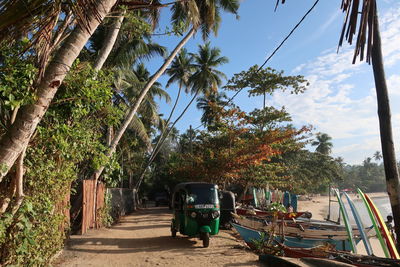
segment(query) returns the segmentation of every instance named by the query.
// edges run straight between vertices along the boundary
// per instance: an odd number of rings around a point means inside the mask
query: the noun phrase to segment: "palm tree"
[[[333,139],[327,134],[325,133],[318,133],[316,136],[317,140],[312,142],[311,145],[313,146],[317,146],[316,149],[316,151],[320,153],[325,155],[329,155],[333,146],[333,144],[329,141]]]
[[[219,48],[211,48],[209,41],[205,44],[199,46],[199,50],[198,54],[192,54],[195,63],[193,65],[196,70],[189,80],[191,87],[192,93],[201,92],[206,95],[216,93],[218,88],[222,83],[222,78],[226,79],[226,75],[220,71],[215,68],[229,61],[227,57],[220,56],[221,52]]]
[[[19,111],[14,123],[0,140],[0,183],[13,165],[19,156],[26,148],[31,137],[40,121],[45,113],[60,85],[64,79],[74,61],[78,56],[84,46],[99,24],[109,12],[116,2],[116,0],[100,0],[95,2],[91,9],[85,10],[86,24],[77,24],[75,28],[54,54],[54,57],[44,71],[39,83],[36,87],[36,101],[21,108]],[[15,1],[19,3],[25,1]]]
[[[373,157],[375,160],[376,161],[380,161],[382,158],[382,153],[381,155],[380,151],[376,151],[373,156]]]
[[[102,25],[93,35],[91,39],[91,50],[93,50],[96,57],[94,64],[94,69],[99,70],[104,65],[107,67],[130,68],[139,59],[149,59],[154,56],[166,56],[166,48],[151,41],[151,35],[147,33],[140,35],[131,33],[133,25],[132,26],[129,20],[125,20],[118,28],[119,33],[117,38],[114,33],[115,40],[109,40],[110,31],[115,25]],[[112,49],[107,54],[103,51],[107,49]],[[110,48],[110,42],[114,45]],[[141,19],[138,15],[137,19]],[[108,44],[106,48],[104,47]]]
[[[393,216],[395,223],[395,231],[397,236],[400,236],[400,178],[397,164],[392,131],[391,114],[389,98],[384,69],[378,17],[377,5],[375,0],[354,1],[350,0],[342,3],[341,8],[346,14],[339,43],[341,46],[346,32],[346,39],[351,44],[354,36],[357,32],[357,41],[353,61],[354,64],[359,55],[362,62],[365,54],[367,63],[372,62],[377,97],[378,115],[379,121],[382,152],[384,166],[388,193],[391,204]],[[397,246],[400,250],[400,237],[397,240]],[[356,23],[359,18],[362,23]],[[359,10],[361,2],[361,13]]]
[[[219,107],[223,107],[228,104],[227,103],[226,98],[226,94],[224,93],[212,93],[214,94],[205,95],[197,99],[197,103],[196,107],[201,110],[203,111],[202,118],[201,116],[201,121],[205,126],[209,126],[215,123],[216,117],[217,119],[218,111],[215,109]]]
[[[106,155],[109,159],[114,152],[118,143],[131,121],[134,117],[145,96],[151,87],[165,71],[178,53],[199,27],[201,27],[204,36],[211,31],[217,31],[220,20],[219,14],[221,9],[235,14],[239,6],[239,0],[227,0],[207,1],[197,0],[195,1],[184,1],[178,2],[173,5],[173,14],[172,19],[174,24],[179,23],[183,21],[187,26],[192,25],[192,27],[178,44],[165,61],[143,88],[137,100],[128,113],[120,128],[117,132]],[[94,179],[97,180],[104,169],[104,165],[94,172]]]
[[[181,113],[174,122],[173,122],[168,131],[158,142],[160,145],[154,149],[147,166],[149,166],[159,151],[163,142],[168,136],[176,124],[182,117],[197,97],[200,92],[205,95],[209,95],[212,93],[216,93],[218,88],[222,83],[222,78],[226,78],[225,74],[217,70],[216,68],[223,64],[228,62],[228,58],[220,56],[220,49],[211,47],[209,43],[199,46],[198,54],[191,54],[193,58],[194,62],[192,65],[195,71],[188,79],[188,83],[190,87],[190,91],[193,95],[192,99],[189,102]],[[147,168],[145,168],[136,186],[136,190],[140,185]]]
[[[168,87],[174,82],[178,83],[179,90],[174,104],[168,117],[166,121],[165,120],[165,125],[168,127],[171,118],[175,110],[180,97],[181,92],[183,87],[185,87],[185,91],[188,92],[187,88],[189,87],[189,78],[193,71],[192,56],[189,56],[186,49],[182,47],[182,49],[178,55],[172,63],[171,67],[166,70],[166,71],[170,78],[167,82],[166,87]],[[155,157],[155,154],[162,142],[168,128],[165,128],[158,139],[156,144],[150,157],[148,166]]]
[[[174,60],[171,65],[166,71],[167,75],[171,76],[170,77],[167,82],[166,87],[170,87],[172,83],[177,83],[180,91],[183,88],[188,88],[189,84],[189,79],[194,69],[193,64],[193,57],[189,55],[186,49],[182,48],[178,55]]]
[[[143,120],[148,121],[152,125],[158,126],[161,125],[161,118],[158,112],[158,106],[155,100],[156,96],[168,102],[170,101],[170,97],[167,92],[162,89],[161,84],[156,82],[153,85],[143,102],[143,103],[138,111],[138,113],[132,121],[129,127],[133,129],[137,134],[146,144],[150,145],[150,140]],[[137,88],[139,88],[146,82],[149,77],[149,73],[142,62],[136,66],[133,70],[121,70],[118,77],[116,78],[115,87],[118,94],[122,94],[128,101],[129,104],[135,102],[138,94]]]

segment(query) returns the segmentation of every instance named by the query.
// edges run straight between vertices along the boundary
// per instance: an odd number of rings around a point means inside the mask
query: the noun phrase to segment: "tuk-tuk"
[[[175,187],[172,198],[172,202],[173,216],[171,226],[171,236],[175,238],[178,231],[182,234],[192,237],[199,236],[203,243],[203,247],[209,247],[209,236],[218,234],[219,230],[220,208],[218,194],[218,186],[214,184],[194,182],[187,183],[180,183]]]

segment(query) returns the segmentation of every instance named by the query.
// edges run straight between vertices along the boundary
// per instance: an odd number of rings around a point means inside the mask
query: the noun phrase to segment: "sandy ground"
[[[123,218],[119,224],[107,229],[92,230],[83,236],[73,236],[62,253],[52,265],[57,266],[155,266],[263,266],[258,261],[258,256],[246,249],[242,242],[232,236],[232,231],[223,230],[216,236],[212,236],[209,248],[203,248],[201,240],[194,238],[189,238],[178,234],[177,238],[171,238],[170,233],[170,226],[171,214],[168,208],[147,208]]]
[[[327,218],[328,210],[329,200],[328,196],[319,196],[315,197],[311,197],[311,200],[301,201],[298,202],[298,210],[302,210],[311,211],[313,219],[323,220]],[[379,242],[378,238],[370,238],[370,242],[374,253],[377,256],[384,257],[384,253]],[[361,240],[357,245],[357,250],[358,254],[367,255],[364,245]],[[382,192],[380,193],[367,193],[371,198],[378,197],[382,197],[387,196],[388,193]],[[357,199],[356,194],[351,194],[350,196],[353,200]]]
[[[258,261],[258,256],[246,249],[243,242],[235,238],[235,234],[231,231],[222,230],[218,235],[211,238],[209,248],[203,248],[201,240],[180,235],[176,238],[170,237],[170,228],[171,212],[166,208],[157,208],[153,207],[138,211],[131,215],[122,218],[120,223],[110,228],[90,231],[83,236],[73,236],[62,253],[52,265],[59,266],[187,266],[264,266]],[[310,200],[299,201],[298,206],[299,210],[312,212],[314,219],[326,219],[328,212],[328,196],[314,196]],[[383,252],[377,239],[370,238],[375,255],[384,256]],[[361,241],[357,247],[359,254],[367,254]],[[384,193],[368,194],[374,197],[388,196]],[[351,197],[356,198],[353,194]]]

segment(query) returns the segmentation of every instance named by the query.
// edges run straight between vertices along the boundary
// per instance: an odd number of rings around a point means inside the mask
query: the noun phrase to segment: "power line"
[[[312,6],[311,7],[300,20],[293,28],[289,33],[264,62],[257,70],[258,73],[269,61],[283,45],[287,40],[301,24],[305,19],[311,12],[315,7],[318,4],[319,0],[316,0]],[[223,107],[226,107],[229,103],[233,101],[233,99],[245,88],[242,88],[236,92],[226,103]],[[195,130],[201,127],[204,124],[202,124],[193,129],[195,129]]]

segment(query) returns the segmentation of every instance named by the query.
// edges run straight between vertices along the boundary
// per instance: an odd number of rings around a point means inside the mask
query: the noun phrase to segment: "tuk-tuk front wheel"
[[[210,239],[209,234],[208,232],[204,233],[204,232],[200,234],[200,238],[202,239],[203,243],[203,247],[209,247],[209,241]]]

